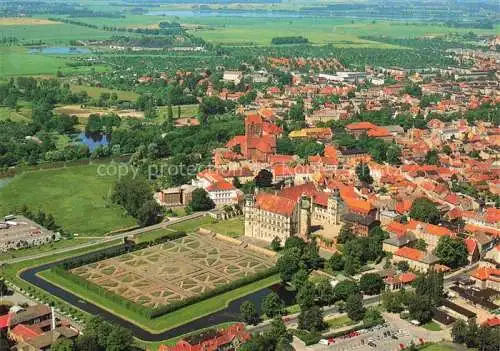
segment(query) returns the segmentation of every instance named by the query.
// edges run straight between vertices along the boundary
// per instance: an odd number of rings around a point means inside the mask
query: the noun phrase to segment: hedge
[[[183,237],[187,234],[183,232],[176,232],[161,237],[151,241],[144,242],[137,244],[126,244],[116,247],[107,248],[94,253],[71,259],[50,269],[54,273],[82,287],[116,303],[126,308],[149,318],[153,319],[187,306],[215,296],[238,288],[278,273],[277,267],[273,267],[264,271],[234,281],[198,295],[187,298],[183,300],[154,308],[146,307],[126,299],[119,295],[106,289],[99,285],[72,273],[68,270],[84,265],[93,263],[146,248],[150,246],[156,245]]]
[[[313,333],[306,330],[296,329],[298,330],[291,330],[292,334],[294,335],[304,342],[306,346],[317,344],[321,339],[322,338],[321,333],[317,332]]]

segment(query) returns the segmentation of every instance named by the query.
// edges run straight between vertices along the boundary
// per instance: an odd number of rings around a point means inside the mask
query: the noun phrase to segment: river
[[[277,292],[287,305],[292,304],[294,300],[294,294],[285,289],[279,284],[265,288],[229,303],[228,307],[222,310],[186,323],[161,333],[155,334],[144,329],[91,303],[86,301],[66,290],[54,285],[40,277],[36,274],[55,266],[70,259],[60,261],[46,264],[23,271],[20,275],[22,279],[44,290],[48,293],[59,298],[80,309],[92,315],[98,315],[108,321],[129,329],[138,339],[149,342],[157,342],[162,341],[211,326],[223,323],[236,321],[240,320],[240,305],[245,301],[249,300],[255,303],[255,304],[260,311],[261,300],[272,291]]]

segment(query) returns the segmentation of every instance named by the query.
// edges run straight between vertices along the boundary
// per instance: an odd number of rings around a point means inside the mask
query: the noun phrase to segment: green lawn
[[[166,235],[175,233],[176,232],[171,230],[167,228],[165,229],[158,229],[154,230],[138,235],[137,240],[135,240],[139,243],[147,241],[153,241],[158,238],[162,237]]]
[[[342,316],[335,318],[327,320],[326,321],[327,326],[334,329],[343,327],[349,325],[351,325],[357,323],[353,321],[346,315],[344,316]]]
[[[201,227],[206,229],[211,230],[220,234],[229,236],[234,237],[242,236],[244,233],[244,224],[243,217],[235,217],[228,220],[223,221],[219,221],[215,220],[208,216],[193,219],[169,226],[170,229],[178,231],[192,232],[196,230]]]
[[[196,117],[198,113],[199,108],[199,104],[193,104],[189,105],[180,105],[181,111],[180,117],[182,118],[191,117]],[[160,106],[159,109],[159,114],[162,118],[167,116],[167,106]],[[178,119],[178,106],[174,106],[172,107],[174,119]]]
[[[220,234],[232,237],[238,237],[244,235],[244,221],[243,217],[236,217],[223,221],[218,221],[212,220],[212,222],[202,226],[205,228]]]
[[[232,301],[279,282],[280,278],[278,274],[273,275],[269,277],[219,295],[213,297],[158,317],[153,320],[126,308],[112,300],[106,298],[86,289],[80,285],[66,279],[53,271],[49,270],[39,273],[43,278],[58,286],[68,290],[80,297],[93,302],[95,304],[151,332],[158,333],[170,329],[201,317],[223,309]]]
[[[431,321],[423,325],[422,326],[422,327],[430,331],[438,331],[442,330],[441,326],[437,323],[433,321]]]
[[[122,100],[135,101],[139,95],[137,93],[130,91],[123,91],[110,89],[106,88],[94,87],[78,85],[71,84],[70,87],[71,91],[75,92],[86,91],[89,96],[93,98],[99,98],[102,93],[110,93],[108,94],[117,93],[118,99]]]
[[[123,228],[128,228],[135,225],[135,220],[126,214],[122,208],[112,203],[109,199],[116,177],[98,175],[98,165],[88,165],[84,166],[74,166],[52,170],[48,170],[28,172],[16,177],[8,184],[0,190],[0,215],[4,215],[25,204],[33,211],[40,209],[53,215],[57,223],[67,231],[77,233],[81,236],[91,236],[102,235],[111,231]]]

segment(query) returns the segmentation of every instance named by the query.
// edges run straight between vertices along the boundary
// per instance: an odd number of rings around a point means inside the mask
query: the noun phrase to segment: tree
[[[466,342],[468,331],[468,327],[466,323],[462,319],[458,319],[453,325],[451,332],[453,342],[455,343],[462,344]]]
[[[373,179],[370,173],[370,171],[369,167],[366,163],[360,162],[356,167],[355,171],[357,176],[360,181],[368,184],[372,184],[373,183]]]
[[[345,280],[340,282],[334,287],[334,291],[335,299],[337,300],[341,300],[346,301],[349,296],[359,293],[359,289],[356,283],[348,280]]]
[[[192,197],[191,201],[189,205],[193,211],[206,211],[214,208],[215,204],[208,194],[204,189],[200,188],[196,189],[192,192]]]
[[[409,269],[409,265],[407,261],[399,261],[397,264],[398,271],[399,270],[403,272],[407,272]]]
[[[280,318],[274,318],[271,322],[271,326],[270,330],[266,333],[266,336],[276,341],[276,343],[282,342],[287,343],[289,344],[292,340],[292,336],[288,331],[282,319]]]
[[[427,164],[434,165],[439,165],[439,158],[438,151],[434,149],[429,151],[428,151],[425,156],[425,161]]]
[[[298,325],[299,329],[306,330],[310,332],[318,332],[324,329],[325,325],[323,319],[323,315],[321,309],[317,306],[312,306],[310,309],[302,309],[298,317]]]
[[[422,251],[426,251],[427,247],[428,246],[426,241],[424,239],[420,238],[415,242],[414,247],[415,248]]]
[[[260,170],[256,177],[254,178],[256,186],[260,188],[267,188],[272,186],[273,176],[273,174],[269,171],[265,169],[261,169],[263,170]]]
[[[305,241],[301,238],[297,236],[291,236],[285,241],[285,245],[284,247],[285,251],[286,251],[292,248],[296,248],[300,250],[301,255],[306,245]]]
[[[297,291],[299,291],[305,284],[308,281],[309,277],[309,273],[306,269],[301,268],[293,275],[292,282],[292,283]]]
[[[430,295],[422,295],[416,294],[412,292],[408,294],[408,301],[407,303],[409,312],[411,319],[417,320],[422,324],[426,323],[431,320],[432,316],[433,303]]]
[[[254,303],[250,301],[246,301],[241,304],[240,309],[240,313],[242,318],[245,323],[255,325],[259,322],[259,315],[257,311],[256,307]]]
[[[114,187],[112,195],[112,201],[122,206],[132,217],[137,218],[139,211],[146,201],[153,199],[153,193],[150,186],[144,178],[138,177],[127,176],[119,179]]]
[[[109,334],[110,334],[112,330],[112,325],[104,321],[101,317],[94,316],[85,324],[84,334],[95,339],[99,347],[103,349],[107,348],[107,338]]]
[[[309,308],[313,306],[315,302],[315,287],[313,283],[308,281],[300,288],[300,289],[297,294],[296,299],[301,309],[305,309]]]
[[[96,339],[91,336],[87,335],[81,335],[76,339],[75,346],[76,351],[100,351],[99,345],[97,343]]]
[[[344,260],[342,255],[337,252],[335,252],[329,259],[327,264],[329,268],[333,271],[342,271],[344,267]]]
[[[468,323],[467,336],[466,334],[465,344],[469,347],[476,347],[479,343],[478,339],[479,335],[479,329],[477,324],[475,318],[471,318],[473,319],[469,319]]]
[[[273,292],[264,297],[261,308],[263,313],[265,313],[269,318],[273,318],[282,314],[283,313],[284,305],[283,301],[280,298],[276,293]]]
[[[337,243],[342,244],[344,244],[355,237],[353,229],[351,224],[350,223],[348,224],[344,224],[341,228],[341,229],[337,238]]]
[[[323,260],[320,256],[319,253],[319,248],[314,240],[306,245],[305,246],[302,253],[301,260],[302,264],[309,269],[314,269],[318,268],[322,266]]]
[[[137,214],[137,222],[139,226],[143,227],[152,225],[160,222],[163,216],[163,212],[162,208],[156,201],[152,200],[148,200],[142,205]]]
[[[271,249],[274,251],[279,251],[281,248],[281,240],[277,235],[271,242]]]
[[[133,336],[130,330],[122,327],[114,326],[107,338],[107,344],[106,351],[121,351],[128,350],[132,344],[134,340],[133,341]]]
[[[456,268],[461,267],[466,265],[468,261],[468,252],[465,244],[463,239],[458,238],[454,238],[447,236],[442,236],[439,240],[435,252],[436,256],[440,259],[442,263],[452,268]]]
[[[436,205],[432,201],[425,197],[421,197],[414,200],[414,201],[411,207],[410,213],[410,217],[414,219],[430,223],[436,224],[440,218],[440,214],[438,209]]]
[[[378,295],[385,285],[385,284],[381,276],[375,273],[368,273],[363,275],[360,279],[359,283],[359,287],[361,291],[368,295]]]
[[[364,325],[368,326],[369,325],[376,325],[380,324],[384,322],[384,320],[381,314],[377,308],[375,308],[371,307],[366,310],[364,315],[363,320]]]
[[[52,344],[52,345],[50,349],[52,351],[73,351],[73,341],[72,341],[68,339],[61,339]]]
[[[355,321],[359,321],[363,319],[365,311],[365,309],[363,306],[363,300],[361,294],[357,293],[348,296],[347,300],[346,301],[346,308],[347,314],[349,318]]]
[[[334,302],[335,298],[335,294],[334,293],[333,288],[328,278],[323,278],[317,283],[316,288],[316,295],[318,302],[321,306],[325,306],[330,305]]]
[[[284,254],[278,258],[276,265],[280,274],[280,276],[283,282],[287,282],[291,281],[294,274],[299,270],[299,266],[301,254],[300,250],[297,248],[290,248],[292,249],[285,250]]]

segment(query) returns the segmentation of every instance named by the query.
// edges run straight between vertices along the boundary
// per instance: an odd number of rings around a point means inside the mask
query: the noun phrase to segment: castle
[[[337,192],[330,194],[316,190],[313,184],[309,183],[303,185],[284,189],[278,194],[259,192],[255,195],[247,196],[244,209],[245,217],[245,236],[251,237],[269,242],[278,237],[283,244],[289,236],[299,236],[305,240],[309,240],[312,227],[321,228],[335,237],[339,232],[341,225],[341,217],[343,210],[342,200]]]

